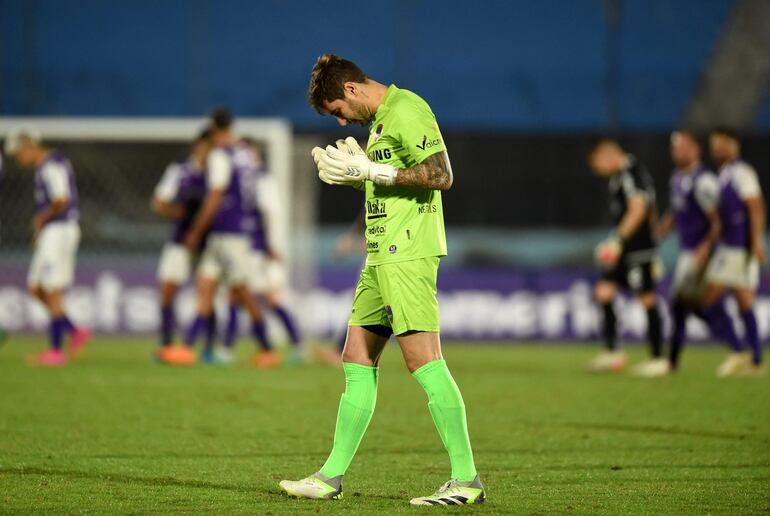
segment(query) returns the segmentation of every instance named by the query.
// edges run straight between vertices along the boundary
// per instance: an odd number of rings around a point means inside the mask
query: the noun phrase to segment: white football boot
[[[752,356],[750,352],[747,351],[743,352],[732,352],[717,369],[717,377],[722,378],[733,376],[741,376],[748,372],[752,367]]]
[[[279,487],[289,495],[300,498],[321,499],[340,499],[343,497],[342,490],[342,481],[343,477],[341,475],[333,478],[328,478],[317,472],[310,476],[297,481],[283,480],[279,483]]]
[[[633,368],[632,373],[635,376],[646,378],[653,378],[666,376],[671,373],[671,369],[669,361],[664,358],[655,358],[639,363]]]
[[[409,504],[417,506],[446,506],[476,504],[484,503],[486,497],[486,493],[478,475],[470,482],[462,482],[455,480],[451,480],[442,485],[433,495],[411,499]]]
[[[625,352],[621,351],[604,351],[598,355],[589,363],[588,370],[595,373],[606,372],[621,372],[625,367],[627,359]]]

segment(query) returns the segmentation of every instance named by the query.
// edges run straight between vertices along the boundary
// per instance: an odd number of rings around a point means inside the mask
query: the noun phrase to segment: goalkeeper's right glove
[[[381,185],[393,185],[398,171],[391,165],[375,163],[370,160],[354,138],[349,137],[343,142],[338,142],[338,147],[327,146],[325,150],[318,147],[313,149],[313,156],[318,166],[321,179],[330,184],[342,184],[357,183],[368,180]]]

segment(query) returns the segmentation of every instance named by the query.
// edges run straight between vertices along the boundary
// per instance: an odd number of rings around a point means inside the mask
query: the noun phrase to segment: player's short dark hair
[[[616,139],[609,137],[599,137],[590,142],[586,150],[586,158],[590,160],[598,150],[602,147],[606,145],[611,145],[616,147],[622,149],[622,147]]]
[[[323,113],[323,103],[344,98],[344,83],[349,82],[364,83],[369,77],[353,62],[332,54],[324,54],[318,58],[312,70],[307,96],[309,104],[319,113]]]
[[[734,128],[724,125],[720,125],[712,130],[711,134],[714,135],[723,136],[738,142],[740,141],[740,136],[738,132]]]
[[[672,131],[672,135],[676,133],[686,137],[699,147],[701,147],[701,139],[698,133],[691,129],[685,128],[676,129]]]
[[[209,117],[212,129],[221,130],[227,130],[233,125],[233,116],[231,111],[225,107],[220,107],[212,111]]]

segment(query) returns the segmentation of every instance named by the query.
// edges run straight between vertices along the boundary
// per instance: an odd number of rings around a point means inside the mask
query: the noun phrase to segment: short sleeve
[[[232,172],[232,168],[228,157],[224,150],[220,149],[214,149],[209,154],[207,162],[207,172],[208,188],[215,190],[226,189],[230,183]]]
[[[718,180],[714,174],[710,173],[704,173],[698,177],[698,179],[695,185],[694,195],[697,202],[701,209],[707,213],[713,211],[716,207],[719,201],[720,187]]]
[[[181,169],[178,163],[173,163],[167,167],[161,179],[154,190],[154,195],[156,199],[165,202],[172,202],[176,197],[178,193],[181,175]]]
[[[55,162],[49,162],[44,165],[42,172],[42,178],[49,196],[52,199],[68,199],[70,196],[69,182],[66,168],[63,164]]]
[[[642,197],[644,200],[649,202],[651,198],[649,185],[645,182],[642,171],[630,169],[623,173],[621,182],[623,190],[627,199],[630,199],[634,197]]]
[[[753,168],[745,164],[740,164],[735,167],[733,179],[735,188],[742,199],[756,198],[761,196],[761,188],[756,173]]]
[[[268,174],[264,174],[256,181],[256,205],[258,209],[268,216],[272,216],[278,211],[280,200],[280,195],[277,184],[272,176]]]
[[[412,108],[404,114],[404,118],[400,125],[399,137],[404,148],[408,149],[411,157],[417,163],[421,163],[430,156],[439,152],[446,151],[446,146],[436,120],[435,116],[426,103],[414,101]]]

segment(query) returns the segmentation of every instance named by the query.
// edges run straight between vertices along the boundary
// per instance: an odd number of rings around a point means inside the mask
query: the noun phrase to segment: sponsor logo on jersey
[[[391,159],[392,155],[391,149],[387,148],[383,149],[372,150],[368,154],[368,156],[371,161],[379,162],[380,161]]]
[[[366,231],[369,236],[377,236],[386,234],[386,230],[385,226],[374,226],[367,228],[367,231]]]
[[[367,241],[367,252],[370,253],[375,253],[379,252],[379,243],[374,241]]]
[[[377,200],[372,201],[366,201],[367,209],[367,220],[383,218],[387,217],[386,204]]]
[[[395,245],[391,245],[388,249],[389,253],[391,254],[395,254],[397,251],[397,246]]]
[[[382,135],[383,129],[383,124],[378,124],[378,126],[376,128],[374,136],[374,140],[375,142],[379,140],[379,139]]]
[[[418,207],[418,214],[426,214],[437,213],[438,211],[438,206],[435,204],[423,204],[419,206]]]
[[[422,150],[425,150],[437,145],[441,144],[441,138],[432,139],[428,139],[427,135],[424,135],[421,144],[417,144],[416,147]]]

